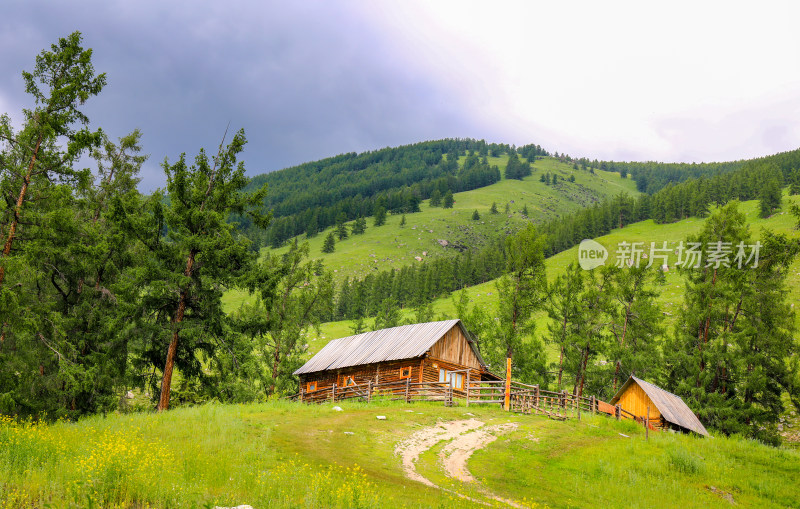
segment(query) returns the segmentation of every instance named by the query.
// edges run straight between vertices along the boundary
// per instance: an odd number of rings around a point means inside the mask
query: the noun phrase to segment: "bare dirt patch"
[[[395,454],[401,456],[404,473],[409,478],[432,487],[438,487],[428,479],[416,472],[415,464],[421,454],[429,449],[442,440],[451,440],[465,432],[480,428],[484,423],[475,419],[440,423],[435,426],[418,431],[406,440],[398,444],[395,448]]]
[[[438,486],[417,472],[415,466],[421,454],[428,450],[441,441],[450,441],[439,454],[440,463],[449,477],[465,483],[476,483],[476,487],[481,494],[495,501],[514,507],[523,507],[517,503],[498,496],[477,484],[475,479],[467,468],[467,462],[474,452],[496,440],[498,436],[516,429],[517,423],[507,423],[483,427],[484,423],[475,419],[439,423],[435,426],[418,431],[406,440],[396,445],[394,453],[401,457],[404,472],[407,477],[431,487],[445,490],[472,501],[489,505],[485,501],[477,500]]]
[[[449,476],[463,482],[475,482],[475,479],[467,469],[467,462],[474,452],[483,448],[490,443],[496,440],[499,435],[517,429],[517,423],[506,423],[482,428],[459,436],[444,447],[439,456],[446,473]]]

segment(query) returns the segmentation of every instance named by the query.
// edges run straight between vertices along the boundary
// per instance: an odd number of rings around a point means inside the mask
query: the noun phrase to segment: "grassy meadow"
[[[704,219],[691,218],[669,224],[657,224],[650,220],[632,224],[595,239],[609,250],[609,258],[605,264],[614,263],[614,251],[620,242],[645,242],[648,247],[650,242],[656,242],[657,247],[666,240],[671,246],[702,229]],[[739,209],[745,213],[754,237],[758,238],[763,228],[791,235],[797,235],[794,218],[786,212],[780,212],[766,219],[758,217],[758,201],[742,202]],[[675,270],[665,273],[665,283],[657,299],[665,315],[665,323],[668,327],[673,323],[683,299],[683,279]],[[331,339],[351,334],[352,321],[323,323],[320,336],[312,331],[309,335],[309,356],[317,352]],[[548,280],[552,281],[566,270],[569,263],[578,263],[578,246],[546,259]],[[467,294],[473,304],[490,308],[496,305],[496,281],[490,281],[486,283],[467,288]],[[794,264],[787,279],[792,302],[800,302],[800,258]],[[455,312],[454,300],[455,294],[433,301],[433,308],[436,314],[451,319]],[[790,203],[800,204],[800,197],[785,195],[783,211],[787,211]],[[542,314],[538,319],[537,331],[546,331],[547,318]],[[413,310],[406,309],[401,312],[404,320],[413,320]],[[800,314],[796,318],[800,328]]]
[[[633,423],[584,414],[581,421],[555,422],[544,417],[504,413],[497,406],[446,407],[432,403],[401,404],[390,402],[343,402],[339,413],[330,404],[310,405],[279,401],[255,405],[213,405],[176,409],[161,414],[141,413],[89,417],[75,423],[34,424],[0,420],[0,508],[37,507],[209,507],[248,504],[254,507],[479,507],[477,502],[500,505],[484,495],[488,492],[527,507],[728,507],[732,502],[744,507],[791,507],[800,504],[796,481],[800,478],[800,451],[770,448],[741,438],[706,438],[651,432],[647,441],[641,428]],[[393,447],[419,429],[468,416],[489,424],[515,422],[517,429],[474,453],[467,466],[479,483],[462,483],[445,476],[438,459],[443,442],[423,452],[417,463],[417,472],[449,491],[432,488],[405,478]]]
[[[481,246],[499,234],[516,231],[527,220],[521,213],[526,205],[530,219],[540,222],[568,213],[624,191],[632,195],[638,194],[633,180],[620,178],[619,174],[597,170],[592,174],[587,171],[573,170],[572,166],[551,158],[536,160],[532,167],[532,175],[521,181],[504,179],[490,186],[456,194],[453,208],[430,207],[428,199],[420,204],[421,213],[406,214],[406,226],[400,227],[401,215],[387,215],[386,225],[374,228],[372,218],[368,218],[366,232],[337,242],[335,253],[322,254],[322,245],[330,229],[324,231],[308,240],[311,258],[322,260],[328,269],[333,270],[336,280],[340,281],[347,277],[363,277],[371,272],[401,267],[417,263],[416,257],[427,258],[453,255],[453,248],[439,245],[439,239],[472,248]],[[246,293],[238,290],[230,290],[223,299],[228,311],[235,309],[250,298]],[[549,186],[539,181],[540,176],[546,173],[559,174],[559,184]],[[503,172],[508,156],[490,158],[490,164],[497,164]],[[497,203],[499,214],[490,214],[492,203]],[[264,249],[263,252],[283,253],[288,247],[273,250]],[[479,211],[480,222],[471,219],[474,210]],[[574,174],[576,181],[572,183],[565,180]],[[509,214],[504,213],[508,202]]]

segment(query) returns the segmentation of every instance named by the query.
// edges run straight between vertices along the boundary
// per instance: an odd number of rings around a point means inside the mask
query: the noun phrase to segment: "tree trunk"
[[[621,348],[624,347],[628,323],[629,323],[630,311],[631,303],[627,306],[620,345]],[[616,394],[618,379],[620,371],[620,365],[621,363],[619,359],[617,359],[614,378],[613,387]]]
[[[272,379],[270,387],[270,394],[274,394],[276,390],[276,382],[278,374],[280,362],[280,342],[276,337],[275,344],[273,354]]]
[[[161,391],[157,410],[162,411],[167,409],[169,405],[171,386],[175,355],[176,354],[179,337],[179,325],[183,320],[187,302],[187,289],[181,291],[179,303],[173,322],[174,329],[172,339],[168,349],[162,381]],[[196,251],[191,251],[187,260],[187,266],[184,273],[187,277],[191,277]]]
[[[584,349],[581,361],[580,374],[580,384],[578,394],[579,397],[581,397],[583,393],[584,384],[589,352],[589,347],[588,342]]]
[[[13,243],[22,207],[32,176],[35,163],[41,146],[42,136],[41,131],[37,138],[37,141],[26,175],[23,180],[23,184],[16,203],[14,211],[14,215],[2,253],[3,259],[8,257]],[[0,288],[2,288],[5,275],[5,266],[0,264]]]

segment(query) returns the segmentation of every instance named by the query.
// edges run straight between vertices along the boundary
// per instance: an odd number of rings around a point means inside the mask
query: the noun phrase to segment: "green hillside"
[[[728,507],[733,504],[748,507],[791,507],[800,504],[796,481],[800,475],[800,453],[738,438],[716,437],[712,439],[652,432],[647,440],[640,425],[584,414],[582,420],[554,421],[545,417],[505,413],[495,406],[443,407],[437,404],[341,403],[339,412],[330,404],[311,405],[283,402],[239,406],[214,404],[173,410],[167,413],[94,416],[75,423],[61,422],[48,425],[18,424],[0,419],[0,507],[207,507],[222,506],[342,508],[519,506],[524,507]],[[495,430],[496,441],[477,445],[462,459],[452,452],[453,440],[439,439],[422,443],[413,438],[455,422],[467,423],[472,429]],[[408,449],[399,448],[403,443],[418,446],[414,471],[436,487],[408,479],[403,466]],[[476,479],[467,483],[454,476],[466,473]]]
[[[660,245],[661,241],[678,242],[699,231],[704,219],[690,218],[678,222],[667,224],[657,224],[650,220],[632,224],[595,239],[612,253],[619,242],[655,242]],[[750,201],[741,203],[741,210],[745,213],[751,229],[757,236],[764,227],[780,233],[796,234],[795,226],[796,220],[786,212],[791,204],[800,204],[800,196],[792,196],[784,195],[784,211],[765,219],[758,216],[758,201]],[[666,315],[667,324],[671,324],[675,313],[683,301],[682,277],[672,270],[665,274],[666,283],[658,298],[659,303]],[[310,336],[309,356],[323,347],[327,340],[350,334],[351,321],[323,323],[321,337]],[[557,276],[563,274],[569,264],[577,261],[578,246],[576,246],[547,259],[547,279],[552,282]],[[486,283],[470,287],[465,290],[472,303],[485,307],[493,307],[496,303],[497,294],[494,280]],[[800,302],[800,260],[796,260],[787,279],[791,290],[791,298],[793,302]],[[432,305],[437,315],[452,317],[455,311],[453,296],[434,301]],[[545,330],[546,318],[542,317],[538,324],[539,331]],[[411,310],[404,310],[404,319],[411,320]],[[614,259],[610,259],[605,263],[613,263]],[[800,325],[800,316],[797,315],[798,325]]]
[[[374,228],[372,218],[368,219],[366,232],[362,235],[352,235],[341,241],[337,241],[335,251],[329,254],[323,253],[322,248],[328,229],[309,239],[311,257],[322,260],[327,268],[334,271],[335,279],[362,277],[371,272],[418,263],[416,256],[422,259],[453,255],[458,252],[453,246],[462,246],[472,249],[477,248],[497,237],[513,232],[527,222],[521,211],[527,206],[529,220],[539,223],[574,211],[623,192],[638,196],[634,180],[620,178],[619,174],[597,170],[593,173],[573,169],[572,165],[547,157],[536,161],[532,166],[533,174],[521,180],[505,179],[489,186],[456,194],[453,208],[430,207],[428,199],[421,203],[421,212],[406,215],[406,225],[401,227],[402,214],[388,215],[385,225]],[[233,310],[248,298],[245,292],[233,290],[226,294],[225,302],[227,310]],[[504,171],[509,156],[488,157],[489,164],[498,166]],[[540,176],[548,173],[560,176],[557,185],[547,185],[540,181]],[[287,246],[277,249],[264,248],[263,252],[283,253],[289,250]],[[497,204],[498,214],[490,214],[492,203]],[[471,218],[476,209],[481,219],[475,222]],[[447,241],[448,247],[441,246],[440,240]],[[505,213],[505,204],[509,204],[509,214]],[[575,182],[568,182],[570,176],[575,176]],[[306,241],[304,234],[299,240]]]

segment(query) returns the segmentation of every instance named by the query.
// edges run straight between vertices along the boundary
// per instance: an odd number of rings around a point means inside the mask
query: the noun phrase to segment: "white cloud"
[[[500,2],[495,4],[457,1],[381,4],[369,13],[414,60],[409,65],[424,65],[481,118],[495,138],[520,144],[535,141],[558,151],[612,158],[636,154],[646,159],[686,160],[739,158],[798,147],[796,106],[800,97],[800,32],[793,27],[800,14],[800,4],[778,2],[739,5],[729,2],[672,2],[667,5],[637,2],[550,2],[545,4]]]

